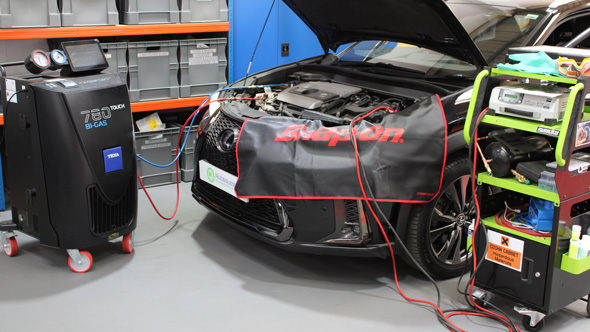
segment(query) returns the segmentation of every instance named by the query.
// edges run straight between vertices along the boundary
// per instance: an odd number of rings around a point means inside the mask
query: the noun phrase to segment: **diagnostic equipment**
[[[105,66],[98,61],[105,57],[96,39],[61,45],[66,52],[51,52],[51,59],[43,51],[34,51],[24,63],[33,74],[0,77],[6,148],[6,171],[11,197],[12,220],[0,222],[0,234],[5,252],[11,257],[17,252],[16,231],[38,238],[42,245],[68,249],[69,265],[74,272],[86,272],[92,264],[92,257],[89,252],[81,250],[123,237],[123,252],[133,251],[133,234],[137,221],[136,154],[130,103],[126,84],[118,74],[101,74],[99,69]],[[62,74],[52,71],[42,75],[34,73],[49,65],[50,60],[63,65]]]
[[[504,86],[498,86],[492,89],[489,104],[490,111],[494,114],[504,115],[516,117],[542,122],[549,125],[562,121],[567,104],[569,93],[569,89],[551,85],[545,85],[524,83]]]
[[[54,50],[50,52],[51,63],[49,67],[50,70],[56,70],[66,65],[67,64],[67,60],[66,56],[64,52],[60,50]]]
[[[24,64],[27,70],[34,74],[39,74],[45,70],[49,68],[51,62],[49,56],[44,51],[40,50],[34,50],[25,60]]]

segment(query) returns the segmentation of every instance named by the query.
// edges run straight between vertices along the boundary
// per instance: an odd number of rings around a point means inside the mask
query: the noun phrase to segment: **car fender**
[[[408,226],[412,205],[410,202],[405,204],[400,204],[397,215],[396,231],[402,242],[405,244],[407,236]],[[447,148],[448,153],[447,156],[447,162],[449,157],[455,154],[466,154],[468,153],[467,149],[468,147],[463,137],[463,129],[448,135]],[[395,242],[394,253],[400,253],[404,251],[401,246],[396,240]]]

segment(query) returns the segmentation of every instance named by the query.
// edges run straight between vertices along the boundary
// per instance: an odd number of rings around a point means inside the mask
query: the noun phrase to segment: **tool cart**
[[[523,136],[536,135],[550,140],[554,149],[551,153],[556,165],[554,172],[554,188],[548,187],[546,182],[538,179],[538,184],[526,180],[519,174],[502,177],[482,168],[487,161],[479,146],[473,149],[478,155],[477,191],[481,209],[481,223],[486,227],[479,227],[473,239],[477,261],[482,263],[476,272],[475,285],[488,293],[499,295],[517,303],[514,308],[523,318],[523,326],[530,331],[541,331],[546,316],[578,300],[588,301],[587,297],[590,292],[590,257],[575,259],[568,256],[569,241],[567,237],[573,225],[582,225],[586,234],[590,217],[590,169],[573,167],[575,161],[571,156],[590,152],[590,139],[587,131],[590,126],[590,108],[584,105],[585,96],[590,92],[590,81],[587,77],[567,78],[518,72],[494,68],[483,70],[476,79],[467,117],[464,133],[466,142],[475,145],[483,136],[490,137],[494,131],[503,130]],[[510,80],[549,86],[567,87],[565,112],[560,113],[558,119],[546,119],[534,117],[532,112],[522,112],[517,109],[512,110],[515,114],[506,114],[486,107],[494,97],[492,88],[506,86]],[[539,203],[539,214],[548,214],[545,232],[525,231],[498,221],[506,219],[506,213],[517,205],[528,203],[532,206]],[[522,96],[509,94],[509,98],[521,98],[522,104]],[[542,103],[535,106],[547,109]],[[587,312],[590,316],[590,308],[587,303]],[[486,110],[482,118],[478,117]]]

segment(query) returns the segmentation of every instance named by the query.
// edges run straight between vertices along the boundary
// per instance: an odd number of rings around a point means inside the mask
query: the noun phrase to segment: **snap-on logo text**
[[[301,125],[291,125],[284,130],[281,134],[274,139],[274,141],[296,141],[300,140],[309,141],[322,141],[329,142],[327,146],[336,146],[338,142],[351,140],[350,130],[347,128],[342,129],[325,127],[315,130],[309,130],[307,126]],[[404,128],[387,128],[380,126],[372,126],[361,131],[356,131],[356,136],[359,141],[379,141],[397,143],[404,143],[402,136],[404,133]]]

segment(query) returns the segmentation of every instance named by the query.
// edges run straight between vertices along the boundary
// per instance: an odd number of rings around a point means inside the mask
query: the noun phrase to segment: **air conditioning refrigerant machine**
[[[92,265],[92,256],[89,252],[81,250],[123,237],[123,252],[133,252],[133,236],[137,221],[136,155],[130,102],[125,81],[116,73],[100,73],[109,66],[98,40],[62,42],[61,49],[47,53],[36,49],[22,64],[31,74],[10,77],[3,74],[0,81],[4,119],[7,182],[13,219],[0,222],[0,234],[5,254],[12,256],[17,253],[16,230],[38,239],[42,245],[67,249],[69,257],[68,263],[72,271],[82,273],[88,271]]]

